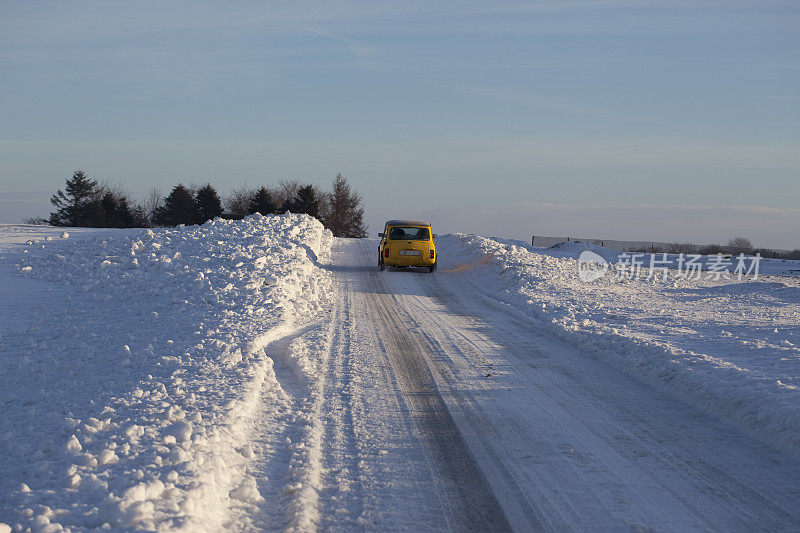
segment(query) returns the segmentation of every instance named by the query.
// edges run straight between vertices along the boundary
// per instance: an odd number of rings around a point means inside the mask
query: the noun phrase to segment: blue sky
[[[137,197],[156,185],[166,194],[174,183],[212,183],[224,194],[232,187],[269,185],[293,177],[325,187],[339,171],[364,195],[372,234],[390,217],[431,218],[439,232],[461,231],[528,239],[531,234],[719,243],[740,234],[760,245],[793,248],[800,246],[800,1],[727,1],[456,2],[270,3],[258,2],[0,2],[0,222],[49,213],[49,197],[77,167],[98,179],[124,184]]]

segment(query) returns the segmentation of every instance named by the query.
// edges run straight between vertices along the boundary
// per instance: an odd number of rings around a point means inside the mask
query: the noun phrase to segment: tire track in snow
[[[763,527],[769,529],[780,529],[800,518],[789,494],[798,495],[796,479],[800,479],[800,465],[794,457],[752,438],[748,432],[685,402],[670,391],[655,387],[628,369],[606,364],[564,343],[550,339],[547,348],[542,343],[543,333],[536,334],[539,339],[527,340],[517,332],[531,331],[531,325],[506,312],[507,307],[501,305],[499,314],[489,313],[493,333],[504,341],[505,349],[515,356],[508,358],[526,366],[519,354],[533,353],[538,359],[545,357],[563,364],[547,364],[547,370],[558,373],[554,382],[569,383],[569,387],[540,387],[566,412],[598,438],[598,446],[607,447],[637,466],[628,473],[633,481],[649,470],[652,476],[660,481],[660,490],[670,495],[699,524],[712,530],[722,523],[718,517],[723,515],[731,527]],[[441,295],[439,299],[450,309],[468,315],[480,311],[486,316],[486,306],[464,298],[433,280]],[[614,380],[627,384],[618,391],[604,385]],[[701,491],[701,498],[690,487]],[[587,413],[598,413],[595,417],[587,417]],[[578,395],[567,393],[573,388]]]
[[[259,412],[253,417],[251,444],[239,451],[249,461],[243,483],[238,490],[231,493],[236,529],[257,531],[281,529],[314,530],[319,519],[318,497],[321,485],[322,473],[322,381],[306,374],[302,367],[304,352],[312,352],[321,367],[329,361],[331,326],[316,322],[297,329],[269,343],[264,350],[273,362],[273,380],[265,380]]]
[[[348,283],[344,285],[331,321],[335,326],[331,343],[331,350],[324,388],[324,445],[323,464],[326,478],[320,493],[322,523],[328,526],[345,523],[357,524],[363,508],[362,501],[364,497],[361,444],[358,439],[353,404],[354,400],[351,355],[351,340],[353,326],[351,316],[351,291]]]
[[[341,240],[333,252],[334,262],[326,267],[337,274],[339,299],[343,304],[332,351],[324,414],[336,438],[326,441],[325,454],[326,478],[321,496],[322,510],[321,529],[350,531],[355,528],[374,530],[439,531],[447,529],[430,459],[425,446],[421,445],[419,435],[390,361],[381,322],[375,320],[375,313],[367,295],[372,293],[365,273],[374,270],[374,266],[362,264],[361,241]]]
[[[366,295],[375,314],[375,320],[379,322],[388,355],[404,394],[404,398],[432,460],[431,465],[440,488],[440,493],[449,529],[461,531],[499,531],[510,530],[510,525],[501,507],[470,452],[450,414],[428,366],[429,349],[398,312],[399,305],[395,297],[389,294],[381,287],[377,271],[365,271],[372,291]],[[366,253],[367,242],[362,244]]]
[[[428,390],[424,406],[407,395],[424,394],[417,385],[412,393],[407,382],[398,373],[396,357],[403,355],[394,335],[387,338],[385,322],[375,319],[374,290],[366,288],[373,273],[358,268],[347,270],[335,306],[317,323],[294,331],[269,343],[264,349],[273,362],[274,377],[263,387],[261,411],[253,418],[252,451],[243,450],[243,455],[251,456],[245,479],[256,479],[257,501],[233,501],[231,525],[241,530],[313,529],[338,530],[385,528],[415,531],[448,529],[459,530],[508,529],[501,510],[482,480],[435,390]],[[317,362],[315,379],[305,380],[296,362],[303,357]],[[358,260],[351,247],[347,261]]]
[[[264,482],[262,513],[249,529],[497,530],[512,527],[518,530],[612,529],[656,526],[672,530],[763,528],[784,530],[797,514],[787,504],[796,464],[731,434],[706,414],[690,412],[651,387],[592,359],[487,303],[481,288],[458,282],[457,274],[378,273],[372,262],[374,250],[369,241],[340,241],[337,247],[338,295],[322,324],[277,341],[268,348],[279,383],[293,395],[274,417],[276,424],[262,433],[274,450],[260,469],[272,477]],[[318,360],[319,375],[312,385],[297,380],[292,354]],[[299,479],[305,484],[287,493],[282,490]],[[287,435],[293,440],[290,447],[279,441]]]
[[[792,508],[792,494],[797,494],[797,462],[740,434],[728,425],[570,347],[481,302],[481,287],[456,284],[458,279],[401,274],[390,283],[404,290],[399,303],[434,348],[437,373],[446,381],[439,389],[448,391],[447,399],[470,445],[492,473],[488,476],[497,494],[504,494],[506,471],[522,489],[547,530],[613,528],[623,525],[683,530],[708,529],[784,529],[797,520],[797,510]],[[487,352],[503,365],[498,376],[482,380]],[[505,507],[515,499],[501,499]]]

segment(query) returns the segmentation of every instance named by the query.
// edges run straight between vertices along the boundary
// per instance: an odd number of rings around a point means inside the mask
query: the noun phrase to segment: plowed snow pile
[[[103,237],[32,242],[16,259],[19,282],[31,296],[30,310],[20,310],[18,319],[3,324],[0,340],[0,407],[0,521],[14,527],[41,529],[123,527],[222,530],[230,498],[257,502],[259,489],[243,474],[242,455],[247,455],[245,423],[252,415],[264,388],[280,387],[263,347],[326,304],[331,284],[329,273],[316,265],[329,254],[332,236],[318,221],[306,215],[267,216],[253,215],[241,221],[214,220],[200,226],[141,232],[108,232]]]
[[[800,453],[800,281],[795,277],[769,275],[753,279],[686,279],[669,270],[665,279],[619,279],[609,274],[593,282],[580,281],[577,257],[584,248],[614,258],[618,252],[570,243],[571,249],[544,250],[472,235],[455,234],[439,238],[442,271],[461,272],[478,298],[491,305],[505,309],[544,333],[556,336],[680,396],[687,401],[724,416],[778,444]]]

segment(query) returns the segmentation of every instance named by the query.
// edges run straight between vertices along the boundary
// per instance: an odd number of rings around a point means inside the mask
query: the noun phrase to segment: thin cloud
[[[720,206],[698,205],[660,205],[640,204],[642,205],[620,206],[617,208],[630,209],[655,209],[672,210],[695,211],[733,211],[754,214],[786,216],[800,216],[800,209],[796,208],[782,208],[763,206],[744,206],[732,205]]]
[[[373,56],[379,53],[379,49],[372,47],[365,46],[351,39],[350,39],[311,27],[300,27],[302,30],[324,37],[328,39],[342,44],[353,53],[353,55],[360,58]]]
[[[511,205],[520,208],[545,211],[550,210],[580,210],[585,209],[585,207],[572,205],[552,203],[524,202],[512,202]]]
[[[750,214],[755,214],[779,216],[800,216],[800,208],[783,208],[763,206],[750,206],[728,205],[723,206],[701,205],[668,205],[646,204],[618,205],[574,205],[551,203],[523,202],[512,202],[512,206],[525,209],[544,211],[585,211],[636,210],[689,211],[693,212],[708,211],[725,211],[742,212]]]

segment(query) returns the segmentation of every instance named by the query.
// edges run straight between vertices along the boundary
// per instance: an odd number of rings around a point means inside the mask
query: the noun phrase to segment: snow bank
[[[118,528],[224,530],[231,498],[255,503],[262,496],[242,467],[249,421],[265,388],[280,388],[264,346],[292,329],[295,322],[318,312],[329,298],[330,275],[317,264],[329,254],[332,235],[308,215],[267,216],[253,215],[241,221],[214,220],[200,226],[132,233],[111,233],[99,239],[32,242],[17,258],[18,282],[32,292],[47,291],[48,297],[18,321],[27,327],[17,330],[6,326],[0,338],[0,375],[4,376],[0,399],[4,414],[0,423],[0,521],[15,527],[56,531],[62,528]]]
[[[504,242],[471,235],[454,234],[438,238],[442,272],[465,277],[484,301],[525,319],[535,327],[642,376],[694,404],[717,413],[795,452],[800,451],[800,282],[794,277],[767,276],[755,281],[685,279],[668,270],[666,279],[652,280],[605,277],[587,284],[579,279],[576,257],[587,247],[581,243],[567,243],[555,249],[536,249],[522,243]],[[597,254],[608,255],[604,249],[593,249]]]

